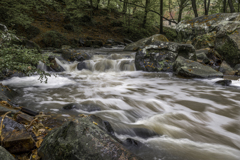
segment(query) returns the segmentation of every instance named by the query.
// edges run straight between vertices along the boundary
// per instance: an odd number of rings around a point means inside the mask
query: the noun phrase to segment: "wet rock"
[[[3,115],[8,112],[10,111],[12,112],[8,114],[8,116],[13,117],[15,113],[16,114],[18,111],[19,110],[15,110],[7,107],[4,107],[0,105],[0,116]]]
[[[77,66],[78,71],[79,70],[88,69],[86,64],[83,60],[83,62],[79,62]]]
[[[184,58],[181,56],[179,56],[174,63],[173,68],[173,69],[176,74],[177,75],[182,76],[188,78],[204,78],[219,77],[223,77],[223,75],[222,73],[215,70],[208,66],[200,64],[200,63],[190,60],[188,60]]]
[[[197,52],[196,50],[196,54],[197,60],[204,64],[209,64],[210,62],[210,61],[204,52]]]
[[[230,66],[233,67],[240,62],[240,49],[239,51],[240,45],[239,39],[240,25],[240,13],[218,13],[213,15],[197,17],[191,20],[185,21],[180,22],[176,27],[177,33],[178,31],[178,36],[181,41],[193,40],[197,40],[196,47],[200,44],[200,47],[203,47],[214,42],[214,46],[215,50],[219,53]],[[198,38],[203,43],[199,43]],[[204,43],[205,45],[201,45]]]
[[[225,31],[224,34],[222,34],[218,33],[221,31],[218,32],[215,42],[215,46],[214,46],[216,50],[223,58],[224,56],[225,61],[232,67],[233,67],[237,64],[240,63],[240,43],[239,39],[240,35],[240,28],[238,28],[233,32],[229,34],[228,35]],[[238,25],[240,26],[240,24]]]
[[[79,38],[79,42],[80,46],[84,46],[85,41],[84,40],[83,38]]]
[[[38,151],[40,157],[45,160],[70,159],[91,159],[106,160],[125,159],[134,160],[141,159],[131,153],[125,149],[113,138],[106,133],[105,131],[98,127],[98,125],[94,124],[89,116],[83,116],[77,120],[65,123],[63,126],[50,132],[45,138],[41,145]]]
[[[223,73],[225,75],[235,75],[236,71],[233,70],[226,62],[227,61],[223,61],[221,64],[220,69],[219,67],[219,71]]]
[[[3,128],[2,133],[2,141],[3,147],[7,149],[10,153],[19,153],[31,151],[35,146],[35,143],[30,134],[28,133],[23,125],[16,122],[10,119],[5,117],[3,123],[5,127]],[[0,122],[2,120],[1,116],[0,118]]]
[[[124,50],[129,51],[136,51],[140,48],[139,47],[147,45],[153,42],[158,41],[168,42],[168,40],[165,36],[160,34],[155,34],[157,35],[150,36],[152,37],[144,38],[136,42],[130,44],[125,47]]]
[[[62,72],[66,70],[62,67],[62,66],[57,63],[55,57],[51,56],[50,55],[48,59],[50,63],[53,63],[49,66],[47,66],[47,71],[58,72]]]
[[[19,114],[17,114],[16,119],[17,122],[23,124],[30,124],[30,123],[34,118],[33,117],[23,113]]]
[[[0,101],[2,101],[6,102],[12,106],[16,106],[14,101],[10,99],[13,99],[17,96],[19,96],[19,93],[6,86],[0,84]]]
[[[63,109],[68,110],[76,109],[81,110],[88,112],[99,111],[101,111],[101,106],[98,105],[94,103],[84,103],[80,104],[76,103],[71,103],[69,104],[68,104],[64,106],[63,105]]]
[[[78,52],[75,50],[63,50],[62,56],[65,60],[70,61],[82,61],[91,59],[91,56],[87,53]]]
[[[172,42],[166,42],[156,41],[138,50],[135,57],[135,64],[136,70],[140,70],[153,72],[153,71],[157,72],[161,71],[165,72],[169,72],[173,71],[173,64],[175,60],[178,56],[183,56],[189,59],[191,56],[194,60],[196,58],[195,51],[194,47],[192,45],[184,44],[180,44]]]
[[[4,132],[2,136],[3,140],[3,147],[7,149],[10,153],[19,153],[28,152],[35,148],[35,143],[31,135],[26,131],[18,131],[14,132],[9,132],[5,134]]]
[[[2,160],[15,160],[15,159],[6,149],[1,146],[0,147],[0,156]]]
[[[214,83],[224,86],[231,86],[229,85],[233,82],[230,80],[220,80]]]

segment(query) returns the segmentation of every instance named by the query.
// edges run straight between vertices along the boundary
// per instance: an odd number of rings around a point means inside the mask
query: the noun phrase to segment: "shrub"
[[[50,31],[46,32],[43,36],[43,40],[42,40],[46,48],[47,47],[61,48],[62,45],[68,45],[69,43],[67,39],[63,35],[56,31]]]

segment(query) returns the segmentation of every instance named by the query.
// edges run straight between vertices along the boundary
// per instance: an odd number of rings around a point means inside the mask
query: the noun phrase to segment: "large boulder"
[[[202,48],[210,46],[214,46],[215,50],[219,53],[230,66],[233,67],[240,62],[240,34],[239,36],[240,28],[240,13],[218,13],[213,15],[197,17],[191,20],[185,21],[180,22],[176,27],[178,34],[178,40],[181,41],[193,40],[193,43],[196,48]]]
[[[6,149],[1,146],[0,147],[0,155],[1,159],[6,160],[15,160],[15,159]]]
[[[219,31],[217,34],[215,42],[215,48],[219,53],[231,67],[233,67],[237,64],[240,63],[240,29],[240,25],[239,23],[239,28],[237,28],[234,32],[230,33],[230,34],[225,31]]]
[[[134,160],[141,159],[131,153],[122,147],[122,145],[118,142],[98,125],[98,121],[95,117],[94,121],[90,116],[84,116],[76,120],[65,123],[63,126],[48,133],[41,145],[38,151],[39,156],[43,159],[46,160],[72,159],[79,160],[85,159],[108,160],[118,160],[116,159]]]
[[[161,41],[166,42],[170,41],[163,35],[161,34],[157,34],[150,37],[146,38],[144,38],[136,42],[130,44],[125,47],[124,50],[129,51],[136,51],[140,48],[139,47],[143,46],[142,47],[156,41]]]
[[[135,60],[135,64],[136,70],[150,71],[151,73],[152,71],[159,72],[157,71],[169,72],[173,71],[173,64],[176,59],[178,56],[182,56],[188,59],[191,58],[196,59],[195,50],[193,46],[188,44],[182,44],[171,42],[166,42],[156,41],[138,50],[136,54]]]
[[[177,75],[188,78],[208,78],[219,77],[223,77],[223,73],[217,71],[208,66],[200,64],[200,63],[190,60],[188,60],[184,58],[181,56],[179,56],[176,60],[173,65],[173,69],[176,75]]]
[[[215,31],[224,30],[230,33],[236,30],[238,27],[240,23],[239,21],[240,19],[240,13],[215,13],[217,14],[208,15],[194,18],[194,19],[183,21],[177,24],[176,29],[176,30],[178,33],[178,39],[181,41],[192,39],[197,36],[206,34],[207,33]]]

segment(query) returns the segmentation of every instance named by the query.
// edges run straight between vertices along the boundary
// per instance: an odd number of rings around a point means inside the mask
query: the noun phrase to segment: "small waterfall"
[[[77,70],[78,61],[77,63],[76,61],[72,63],[68,63],[67,61],[61,61],[57,58],[55,58],[56,61],[58,65],[62,66],[67,72],[72,72]]]
[[[47,68],[46,64],[40,61],[39,62],[37,66],[37,70],[38,69],[42,71],[46,71],[47,69]]]

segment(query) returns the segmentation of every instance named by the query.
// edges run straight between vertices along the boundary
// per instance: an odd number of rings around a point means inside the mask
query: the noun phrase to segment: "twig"
[[[10,110],[9,112],[5,113],[2,117],[0,129],[0,134],[1,146],[3,141],[2,136],[2,131],[4,118],[5,118],[7,114],[11,112]]]

